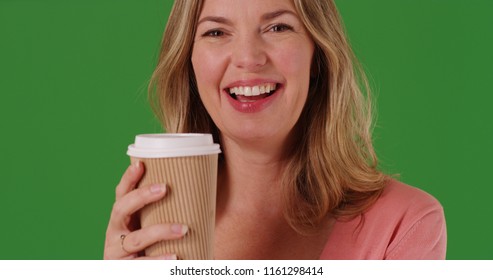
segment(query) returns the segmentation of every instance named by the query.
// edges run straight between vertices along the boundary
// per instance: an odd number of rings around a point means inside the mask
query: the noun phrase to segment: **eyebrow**
[[[215,16],[207,16],[201,19],[197,22],[197,26],[201,24],[203,22],[208,21],[225,24],[231,25],[232,23],[230,20],[223,17]]]
[[[266,20],[270,20],[278,17],[284,14],[289,14],[294,16],[297,17],[297,15],[293,12],[289,10],[282,9],[276,11],[270,12],[262,15],[261,19],[265,21]],[[231,20],[228,19],[224,17],[218,16],[207,16],[202,18],[197,22],[197,26],[201,24],[202,22],[209,21],[224,24],[230,25],[232,24]]]
[[[280,10],[279,10],[262,15],[262,20],[270,20],[278,17],[284,14],[289,14],[296,17],[298,16],[293,12],[289,10],[282,9]]]

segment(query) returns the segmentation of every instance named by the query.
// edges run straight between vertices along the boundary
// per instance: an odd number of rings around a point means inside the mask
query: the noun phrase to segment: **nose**
[[[238,68],[252,72],[258,71],[260,69],[267,63],[267,54],[265,49],[265,45],[261,38],[259,34],[252,34],[240,36],[237,37],[233,46],[232,52],[232,56],[231,60],[233,65]]]

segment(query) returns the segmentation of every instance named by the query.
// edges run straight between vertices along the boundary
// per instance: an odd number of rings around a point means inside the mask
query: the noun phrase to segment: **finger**
[[[129,166],[123,175],[115,191],[116,199],[117,200],[119,199],[129,192],[135,188],[142,176],[144,172],[144,165],[141,161],[137,160]]]
[[[129,222],[132,214],[133,214],[142,208],[149,203],[154,202],[162,198],[166,194],[167,188],[165,184],[156,184],[148,187],[144,187],[136,189],[119,199],[115,201],[111,214],[109,223],[116,228],[117,231],[125,231],[129,225]]]
[[[138,253],[132,253],[125,250],[123,246],[125,237],[127,236],[123,235],[112,234],[112,235],[107,234],[105,242],[104,255],[105,260],[128,259],[134,259],[138,257]]]
[[[147,256],[136,258],[136,260],[177,260],[178,258],[176,254],[166,254],[161,256],[151,257]]]
[[[120,245],[122,252],[125,255],[137,253],[142,251],[146,248],[158,242],[165,240],[172,240],[182,238],[188,231],[188,226],[181,224],[155,224],[128,234]],[[168,254],[172,254],[172,252],[168,252]]]

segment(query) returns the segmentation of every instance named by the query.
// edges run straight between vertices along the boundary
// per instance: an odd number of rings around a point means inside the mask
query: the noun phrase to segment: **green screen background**
[[[0,0],[0,174],[1,240],[0,259],[102,259],[106,225],[114,198],[114,189],[129,161],[125,153],[135,134],[161,131],[153,116],[146,99],[146,87],[157,57],[161,35],[171,6],[171,0],[112,1],[108,0],[65,1]],[[492,184],[490,178],[493,155],[492,92],[493,68],[493,1],[383,0],[338,0],[338,4],[354,49],[368,73],[378,104],[378,118],[375,133],[375,142],[383,169],[390,173],[399,173],[402,181],[421,188],[434,195],[444,205],[448,229],[448,259],[493,259]]]

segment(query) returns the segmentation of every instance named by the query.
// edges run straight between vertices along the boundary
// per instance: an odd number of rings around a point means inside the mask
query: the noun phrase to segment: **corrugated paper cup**
[[[135,143],[129,146],[127,154],[131,157],[132,162],[139,160],[144,163],[146,171],[138,187],[148,187],[157,183],[166,183],[168,192],[162,200],[148,205],[143,208],[140,215],[142,228],[159,223],[180,223],[185,224],[189,227],[189,231],[182,239],[162,241],[147,248],[145,252],[147,256],[155,256],[167,253],[175,253],[181,259],[213,259],[214,254],[213,250],[214,236],[217,177],[218,155],[221,151],[219,145],[213,143],[212,134],[168,134],[144,134],[135,136]]]

